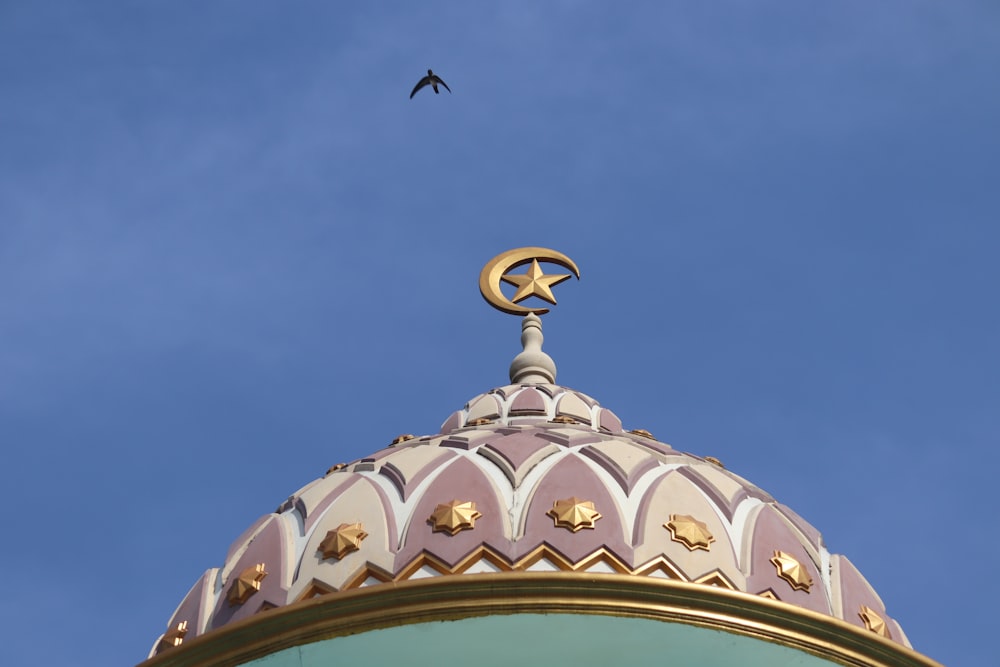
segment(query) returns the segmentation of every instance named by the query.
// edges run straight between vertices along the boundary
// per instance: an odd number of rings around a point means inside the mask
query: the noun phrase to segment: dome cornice
[[[143,667],[231,667],[291,647],[343,636],[400,625],[504,614],[535,613],[551,614],[564,613],[635,617],[698,626],[742,635],[800,650],[845,665],[864,667],[942,667],[937,662],[895,642],[832,617],[778,601],[712,586],[669,580],[654,580],[620,574],[509,572],[433,578],[350,590],[342,593],[308,599],[256,615],[194,639],[142,663]]]

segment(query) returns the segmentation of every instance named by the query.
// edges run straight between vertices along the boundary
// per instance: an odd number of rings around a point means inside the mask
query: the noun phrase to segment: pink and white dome
[[[510,385],[477,396],[447,419],[438,434],[419,437],[401,436],[396,443],[349,464],[338,466],[293,494],[273,513],[263,516],[233,543],[221,567],[208,570],[181,602],[152,655],[173,644],[180,627],[188,639],[267,610],[349,590],[423,578],[526,571],[610,573],[684,581],[767,597],[833,617],[909,646],[900,626],[888,616],[878,595],[848,560],[827,550],[818,531],[767,493],[725,469],[717,461],[680,452],[642,431],[625,431],[617,416],[583,393],[538,380]]]

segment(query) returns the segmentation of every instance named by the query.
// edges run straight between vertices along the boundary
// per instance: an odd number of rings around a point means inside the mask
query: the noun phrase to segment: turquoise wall
[[[829,667],[836,664],[790,648],[738,635],[680,624],[633,618],[560,614],[517,614],[407,625],[328,640],[284,650],[271,656],[245,663],[246,667],[332,667],[340,665],[383,667],[511,667],[515,665],[593,667],[688,666],[709,667]]]

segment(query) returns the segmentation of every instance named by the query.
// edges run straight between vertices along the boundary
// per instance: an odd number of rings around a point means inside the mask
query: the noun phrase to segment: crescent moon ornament
[[[551,291],[552,287],[574,276],[579,279],[581,274],[575,263],[567,256],[555,250],[537,247],[525,247],[511,250],[496,256],[485,265],[480,275],[479,284],[481,294],[490,305],[503,312],[516,315],[525,315],[532,313],[539,315],[549,312],[548,308],[532,308],[515,305],[519,302],[532,296],[540,298],[554,305],[556,301]],[[545,274],[540,267],[539,262],[556,264],[570,270],[573,274]],[[501,281],[513,285],[518,289],[510,300],[503,294],[500,288]],[[527,264],[531,265],[525,274],[512,274],[507,272]]]

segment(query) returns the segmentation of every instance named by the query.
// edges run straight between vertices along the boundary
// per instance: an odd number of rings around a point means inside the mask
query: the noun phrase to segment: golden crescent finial
[[[479,284],[481,294],[488,303],[502,312],[518,315],[533,313],[539,315],[549,312],[548,308],[531,308],[515,305],[520,301],[535,296],[555,305],[556,301],[551,291],[552,287],[574,276],[579,279],[581,274],[575,263],[567,256],[557,251],[539,247],[525,247],[507,251],[495,257],[485,265],[480,275]],[[545,274],[539,266],[539,262],[553,263],[570,270],[573,274]],[[512,299],[508,299],[501,291],[500,286],[501,280],[518,288]],[[525,274],[507,274],[510,270],[527,264],[532,264]]]

